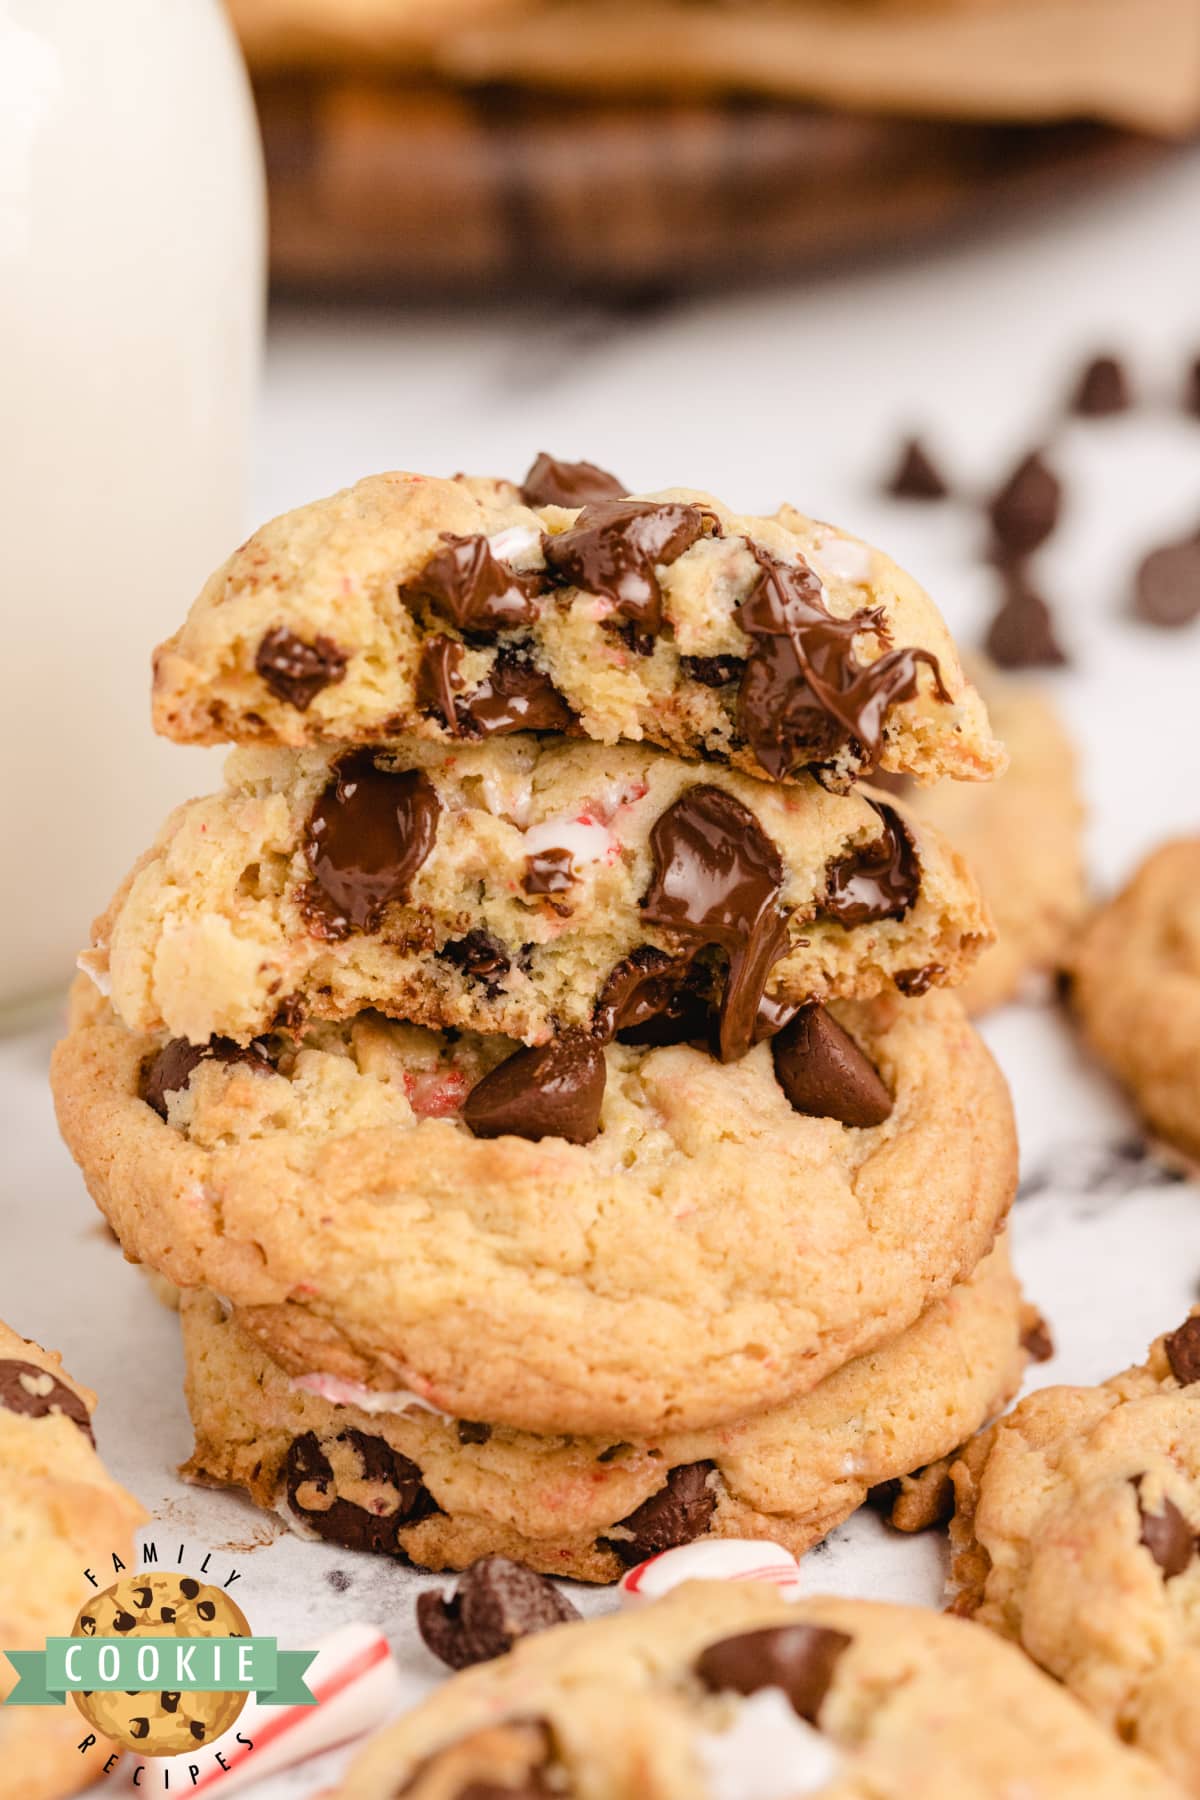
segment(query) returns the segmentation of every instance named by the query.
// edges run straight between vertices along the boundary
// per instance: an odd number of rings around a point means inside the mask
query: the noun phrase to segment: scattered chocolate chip
[[[619,1522],[620,1530],[630,1535],[599,1539],[604,1547],[611,1549],[626,1566],[630,1567],[665,1550],[694,1541],[706,1531],[716,1507],[717,1495],[709,1480],[715,1465],[708,1460],[675,1467],[669,1471],[664,1487]]]
[[[1135,579],[1134,609],[1138,617],[1152,625],[1175,629],[1190,623],[1200,612],[1200,537],[1165,545],[1150,553],[1139,565]]]
[[[920,865],[912,839],[901,817],[886,803],[868,802],[878,814],[883,828],[880,837],[827,865],[826,888],[819,910],[823,917],[831,917],[847,928],[891,918],[903,917],[916,901],[920,892]]]
[[[946,498],[951,490],[924,444],[917,438],[911,436],[904,440],[892,474],[885,485],[885,491],[895,498],[924,501],[934,501]]]
[[[945,977],[947,971],[943,965],[934,963],[922,967],[908,970],[898,971],[893,978],[896,986],[900,992],[908,997],[919,997]]]
[[[1189,1566],[1197,1548],[1197,1535],[1174,1503],[1166,1496],[1162,1495],[1161,1510],[1155,1513],[1148,1513],[1142,1503],[1141,1486],[1146,1479],[1144,1475],[1131,1480],[1137,1495],[1138,1514],[1141,1522],[1140,1543],[1147,1548],[1163,1574],[1164,1580],[1169,1580],[1183,1573]]]
[[[484,928],[474,928],[462,939],[447,941],[436,955],[461,970],[468,979],[479,982],[484,988],[489,998],[493,998],[502,990],[504,977],[510,972],[511,960],[504,945]]]
[[[542,451],[538,455],[525,476],[520,488],[521,499],[530,507],[555,505],[571,509],[580,508],[589,503],[620,498],[629,492],[618,478],[589,461],[570,462],[559,460]]]
[[[1164,1347],[1170,1368],[1177,1381],[1184,1387],[1200,1380],[1200,1313],[1190,1317],[1176,1330],[1165,1336]]]
[[[603,1046],[584,1031],[567,1031],[547,1045],[518,1050],[477,1083],[467,1096],[461,1115],[476,1137],[487,1138],[511,1135],[535,1141],[556,1136],[579,1146],[590,1142],[597,1136],[607,1073]]]
[[[859,663],[853,646],[856,635],[868,631],[884,636],[883,614],[877,608],[837,619],[825,608],[820,580],[805,563],[785,564],[751,542],[760,575],[738,611],[738,621],[752,643],[737,696],[740,729],[766,773],[778,780],[810,765],[828,785],[847,786],[855,773],[868,773],[878,760],[887,709],[917,693],[917,665],[930,667],[941,699],[949,701],[936,658],[927,650],[904,648],[888,651],[867,666]]]
[[[785,872],[778,850],[753,813],[722,788],[696,784],[660,816],[649,835],[655,873],[640,905],[647,921],[671,931],[694,952],[709,944],[726,952],[728,968],[719,1016],[719,1048],[725,1062],[741,1057],[754,1041],[756,1017],[768,973],[788,948],[788,916],[777,903]]]
[[[90,1412],[80,1396],[48,1371],[33,1363],[18,1359],[2,1359],[0,1363],[0,1409],[37,1419],[57,1414],[66,1417],[94,1444]]]
[[[1051,1359],[1055,1352],[1054,1340],[1047,1321],[1034,1307],[1026,1306],[1022,1312],[1020,1346],[1034,1362],[1042,1363]]]
[[[574,883],[574,853],[566,848],[552,847],[525,857],[525,873],[522,879],[522,888],[530,895],[562,893],[569,889]]]
[[[399,1531],[438,1511],[415,1463],[392,1448],[383,1438],[351,1429],[323,1442],[311,1430],[291,1442],[285,1462],[286,1492],[290,1508],[323,1538],[355,1549],[395,1554],[400,1550]],[[349,1459],[353,1482],[376,1490],[372,1511],[338,1495],[333,1456]]]
[[[495,557],[486,536],[464,536],[442,533],[442,548],[434,553],[418,574],[398,587],[399,602],[413,611],[423,605],[462,631],[489,635],[531,622],[537,615],[536,599],[548,589],[542,572],[520,572]]]
[[[314,877],[305,896],[310,922],[326,936],[346,936],[351,929],[375,930],[388,903],[407,899],[411,882],[434,846],[440,809],[436,788],[422,770],[395,772],[377,766],[372,751],[363,749],[344,756],[333,767],[333,778],[314,807],[307,826],[306,855]]]
[[[1052,533],[1058,521],[1062,503],[1062,486],[1057,476],[1037,450],[1022,459],[989,503],[989,515],[998,546],[1010,555],[1023,556],[1035,549]]]
[[[331,638],[320,634],[309,644],[281,625],[269,631],[261,641],[255,659],[256,671],[276,698],[302,712],[306,710],[319,692],[343,680],[346,670],[348,657]]]
[[[662,598],[655,568],[672,563],[703,535],[709,515],[689,504],[620,500],[587,504],[570,530],[544,538],[544,554],[548,567],[560,581],[612,601],[616,617],[633,621],[642,631],[657,635],[662,623]]]
[[[998,666],[1008,669],[1061,666],[1068,660],[1057,638],[1050,609],[1044,599],[1030,584],[1023,570],[1018,566],[1004,570],[1004,598],[989,627],[984,643],[987,654]]]
[[[1070,401],[1069,410],[1078,416],[1094,418],[1110,416],[1128,410],[1132,404],[1132,393],[1124,364],[1111,353],[1094,357],[1082,370]]]
[[[744,659],[731,655],[715,655],[711,656],[681,656],[680,661],[681,671],[685,677],[709,688],[719,688],[740,680],[744,671]]]
[[[487,1443],[492,1435],[492,1425],[482,1422],[459,1420],[456,1425],[457,1434],[460,1445],[481,1445]]]
[[[731,1691],[748,1696],[770,1687],[781,1688],[798,1716],[815,1726],[840,1658],[853,1640],[843,1632],[815,1625],[795,1624],[751,1631],[719,1641],[705,1649],[696,1660],[696,1673],[707,1688],[716,1692]]]
[[[836,1119],[846,1126],[862,1128],[880,1125],[891,1115],[893,1099],[874,1066],[853,1039],[821,1004],[809,1003],[772,1039],[771,1046],[777,1080],[793,1108],[804,1115]]]
[[[419,1631],[428,1649],[451,1668],[458,1669],[494,1659],[510,1650],[518,1640],[559,1623],[579,1619],[578,1609],[546,1578],[503,1555],[492,1555],[475,1562],[461,1576],[456,1593],[448,1599],[433,1591],[418,1595],[416,1610]]]
[[[602,1042],[608,1042],[620,1032],[640,1027],[672,1009],[691,968],[691,956],[675,956],[653,946],[641,945],[620,961],[609,974],[598,998],[593,1015],[593,1032]]]
[[[152,1057],[143,1062],[139,1076],[139,1097],[165,1120],[168,1116],[166,1094],[186,1089],[197,1066],[210,1061],[228,1065],[242,1063],[260,1073],[271,1073],[273,1066],[267,1047],[258,1040],[244,1047],[225,1038],[217,1037],[197,1046],[181,1038],[172,1039]]]

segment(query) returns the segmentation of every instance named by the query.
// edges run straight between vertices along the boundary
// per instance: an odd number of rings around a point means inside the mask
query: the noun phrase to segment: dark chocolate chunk
[[[706,1648],[696,1660],[696,1673],[707,1688],[715,1692],[732,1691],[747,1697],[771,1686],[781,1689],[799,1717],[816,1726],[839,1659],[854,1640],[843,1632],[815,1625],[796,1624],[760,1629],[724,1639]]]
[[[352,1548],[394,1554],[401,1549],[398,1532],[437,1511],[436,1504],[422,1482],[419,1467],[388,1444],[383,1438],[349,1428],[324,1445],[314,1432],[306,1432],[291,1443],[284,1465],[288,1503],[294,1512],[324,1539]],[[369,1510],[337,1495],[335,1470],[327,1450],[339,1455],[349,1453],[355,1464],[355,1480],[377,1489],[379,1512]]]
[[[18,1359],[2,1359],[0,1363],[0,1409],[34,1418],[43,1418],[57,1414],[66,1417],[94,1444],[90,1412],[80,1396],[48,1371],[33,1363]]]
[[[604,1547],[611,1549],[626,1566],[630,1567],[665,1550],[694,1541],[706,1531],[716,1506],[717,1494],[708,1481],[716,1465],[708,1460],[671,1468],[664,1487],[618,1523],[621,1529],[630,1535],[599,1540]]]
[[[477,1083],[467,1097],[462,1110],[463,1120],[476,1137],[489,1138],[511,1135],[535,1141],[547,1137],[559,1137],[579,1146],[590,1142],[597,1136],[607,1073],[603,1045],[584,1031],[568,1031],[546,1045],[518,1050]]]
[[[641,945],[617,964],[610,973],[597,1001],[593,1016],[593,1032],[602,1042],[608,1042],[620,1032],[634,1030],[672,1011],[680,997],[691,968],[691,956],[675,956],[653,946]]]
[[[1048,1361],[1054,1356],[1055,1348],[1052,1334],[1045,1317],[1029,1306],[1023,1314],[1020,1341],[1022,1349],[1037,1363]]]
[[[1020,565],[1004,570],[1004,597],[988,629],[984,643],[985,651],[998,666],[1007,669],[1062,666],[1068,659],[1057,638],[1050,609],[1042,596],[1031,585]]]
[[[900,992],[909,997],[918,997],[931,989],[946,973],[945,966],[934,963],[918,968],[896,972],[893,979]]]
[[[139,1097],[165,1120],[167,1116],[167,1094],[186,1088],[195,1069],[204,1063],[213,1061],[227,1065],[243,1063],[260,1073],[270,1073],[273,1067],[267,1047],[257,1039],[244,1047],[226,1038],[216,1037],[204,1044],[194,1045],[182,1038],[170,1039],[163,1048],[142,1064],[139,1077]]]
[[[920,867],[915,847],[904,823],[894,809],[884,803],[868,802],[879,815],[883,828],[880,838],[830,863],[826,871],[826,891],[819,908],[822,916],[832,917],[848,928],[889,918],[901,918],[917,900],[920,890]]]
[[[873,1065],[854,1040],[821,1004],[809,1003],[771,1041],[776,1076],[793,1109],[805,1115],[835,1119],[847,1126],[862,1128],[880,1125],[892,1114],[893,1098]]]
[[[567,732],[576,719],[570,707],[548,676],[516,649],[502,645],[488,675],[472,693],[458,702],[458,718],[466,736],[488,737],[522,731]]]
[[[548,589],[546,579],[540,572],[520,572],[496,558],[485,535],[462,536],[442,533],[443,548],[435,552],[418,574],[398,588],[399,601],[412,611],[423,605],[462,631],[488,635],[532,622],[538,614],[536,599]]]
[[[325,936],[346,936],[351,929],[375,930],[388,903],[407,899],[411,881],[433,849],[441,807],[433,784],[422,770],[395,772],[377,766],[372,751],[364,749],[345,755],[334,765],[333,779],[315,805],[307,827],[306,855],[314,877],[305,900],[310,920]]]
[[[1022,459],[989,503],[989,515],[997,543],[1007,553],[1018,556],[1026,555],[1048,538],[1057,524],[1062,506],[1062,486],[1057,476],[1037,450]]]
[[[530,895],[561,893],[569,889],[574,883],[574,853],[566,848],[552,847],[525,857],[525,873],[522,879],[522,888]]]
[[[918,438],[911,436],[903,441],[892,475],[885,485],[885,491],[895,498],[925,501],[934,501],[946,498],[950,490],[941,472],[925,446]]]
[[[689,504],[620,500],[587,504],[570,530],[544,538],[545,563],[560,581],[612,601],[616,617],[633,621],[641,631],[656,635],[662,624],[662,598],[655,567],[671,564],[702,536],[711,515]]]
[[[1152,552],[1141,562],[1136,573],[1134,607],[1137,616],[1149,624],[1167,628],[1177,628],[1190,623],[1200,612],[1200,537],[1165,545]]]
[[[1133,402],[1127,373],[1121,361],[1110,353],[1094,357],[1081,371],[1071,398],[1069,410],[1077,416],[1095,418],[1109,416],[1128,410]]]
[[[504,945],[493,934],[482,928],[474,928],[462,939],[448,941],[437,953],[438,957],[459,968],[467,979],[480,982],[489,998],[493,998],[501,991],[504,979],[511,967],[511,960]]]
[[[680,661],[681,671],[685,677],[709,688],[719,688],[740,680],[744,671],[744,659],[731,655],[715,655],[711,656],[681,656]]]
[[[1186,1386],[1200,1380],[1200,1313],[1190,1317],[1176,1330],[1166,1335],[1164,1342],[1164,1348],[1171,1371],[1181,1385]]]
[[[737,618],[752,644],[738,693],[739,726],[765,772],[777,780],[811,765],[830,783],[845,785],[851,777],[833,764],[854,761],[858,773],[868,773],[879,759],[886,711],[894,704],[917,693],[917,669],[922,662],[932,670],[939,694],[949,700],[935,656],[923,649],[900,648],[886,652],[869,665],[860,664],[854,650],[854,637],[867,630],[884,637],[883,615],[877,608],[837,619],[825,608],[821,583],[806,563],[784,564],[757,545],[749,545],[761,571]]]
[[[285,627],[279,626],[268,632],[261,641],[255,659],[255,669],[274,696],[303,713],[319,692],[343,680],[347,665],[347,656],[332,639],[322,634],[308,644]]]
[[[547,1578],[502,1555],[490,1555],[474,1563],[461,1576],[456,1593],[448,1599],[432,1590],[418,1596],[416,1610],[418,1628],[426,1646],[453,1670],[491,1660],[509,1651],[519,1639],[581,1616],[576,1608]]]
[[[459,1420],[455,1426],[460,1445],[482,1445],[490,1440],[492,1433],[492,1425],[482,1422]]]
[[[458,713],[458,699],[463,687],[460,666],[463,653],[462,642],[442,634],[435,634],[424,639],[418,664],[415,687],[417,705],[423,714],[439,719],[455,735],[462,735]]]
[[[1144,1475],[1131,1480],[1137,1494],[1138,1511],[1141,1524],[1140,1543],[1147,1548],[1163,1574],[1164,1580],[1169,1580],[1181,1574],[1188,1568],[1197,1549],[1197,1535],[1177,1506],[1164,1494],[1161,1499],[1161,1510],[1153,1513],[1144,1508],[1140,1486],[1146,1479]]]
[[[534,460],[520,487],[521,499],[530,507],[555,505],[570,509],[581,508],[586,504],[623,497],[629,491],[618,478],[589,461],[572,462],[559,460],[542,451]]]
[[[647,921],[671,931],[693,952],[708,944],[721,948],[729,959],[719,1021],[720,1055],[725,1062],[741,1057],[754,1041],[756,1017],[769,970],[788,949],[788,915],[780,910],[778,899],[784,876],[782,858],[754,815],[724,789],[700,784],[687,791],[655,821],[650,838],[655,873],[640,906]]]

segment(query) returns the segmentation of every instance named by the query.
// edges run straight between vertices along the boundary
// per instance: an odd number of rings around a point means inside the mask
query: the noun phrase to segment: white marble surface
[[[871,490],[904,421],[927,427],[953,472],[984,485],[1035,438],[1075,357],[1110,340],[1164,396],[1160,409],[1068,433],[1060,457],[1071,482],[1071,511],[1043,566],[1076,662],[1053,683],[1081,739],[1092,820],[1091,857],[1099,884],[1111,883],[1150,842],[1196,822],[1200,627],[1168,636],[1131,625],[1123,615],[1132,558],[1162,533],[1200,522],[1200,428],[1175,416],[1164,399],[1184,354],[1200,350],[1200,155],[1182,155],[1148,179],[1059,213],[1036,229],[953,245],[921,259],[749,297],[699,301],[619,316],[582,306],[482,317],[394,319],[380,313],[279,316],[273,328],[253,512],[256,518],[388,465],[519,473],[539,448],[594,458],[645,488],[680,482],[709,487],[748,509],[769,509],[784,497],[880,540],[927,582],[965,643],[978,639],[990,590],[969,511],[896,507]],[[43,1072],[54,1025],[44,1020],[0,1044],[1,1313],[28,1334],[62,1348],[71,1368],[99,1389],[98,1440],[109,1463],[177,1537],[235,1558],[253,1627],[294,1645],[351,1617],[379,1621],[393,1637],[413,1699],[438,1676],[412,1631],[412,1597],[427,1577],[291,1537],[236,1497],[185,1488],[172,1471],[189,1449],[174,1321],[105,1240],[55,1133]],[[1150,1336],[1183,1316],[1200,1281],[1200,1192],[1136,1149],[1130,1116],[1107,1082],[1082,1061],[1056,1014],[1038,1004],[1009,1008],[986,1027],[1014,1087],[1027,1190],[1016,1211],[1017,1256],[1030,1293],[1050,1315],[1060,1349],[1034,1381],[1095,1379],[1139,1356]],[[809,1586],[937,1602],[942,1571],[937,1538],[896,1539],[860,1516],[804,1563]],[[265,1800],[298,1800],[319,1790],[341,1760],[335,1755],[254,1789]],[[104,895],[79,894],[80,934]]]

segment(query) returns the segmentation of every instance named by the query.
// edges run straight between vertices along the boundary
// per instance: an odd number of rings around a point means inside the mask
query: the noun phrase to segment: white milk
[[[244,72],[218,0],[0,0],[0,780],[0,1005],[65,985],[90,920],[176,800],[211,784],[213,754],[173,748],[154,739],[148,723],[151,648],[177,624],[206,574],[243,536],[248,444],[262,333],[264,196],[258,138]]]

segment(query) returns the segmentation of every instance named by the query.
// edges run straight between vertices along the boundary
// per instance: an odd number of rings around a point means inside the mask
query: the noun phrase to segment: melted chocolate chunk
[[[717,1503],[717,1494],[708,1479],[716,1467],[710,1460],[672,1467],[663,1487],[619,1523],[620,1528],[631,1535],[598,1540],[602,1546],[613,1551],[626,1566],[630,1567],[665,1550],[694,1541],[707,1530]]]
[[[476,739],[522,731],[568,731],[576,717],[550,679],[521,652],[509,646],[500,647],[489,675],[469,694],[465,694],[460,669],[463,647],[458,641],[437,634],[425,641],[417,677],[417,700],[424,713],[440,718],[454,736]]]
[[[895,498],[923,501],[935,501],[945,499],[951,490],[927,449],[917,437],[908,437],[902,444],[893,473],[885,485],[885,491]]]
[[[606,1077],[604,1047],[584,1031],[569,1031],[544,1046],[518,1050],[477,1083],[467,1097],[462,1110],[463,1120],[476,1137],[487,1138],[511,1135],[534,1141],[555,1136],[577,1145],[589,1144],[598,1134]]]
[[[270,1073],[273,1066],[268,1049],[261,1041],[254,1041],[244,1047],[227,1038],[215,1037],[204,1044],[194,1045],[181,1038],[169,1040],[157,1054],[143,1062],[139,1076],[139,1097],[165,1120],[168,1116],[166,1094],[186,1088],[196,1068],[203,1063],[213,1061],[227,1065],[243,1063],[260,1073]]]
[[[1177,1506],[1166,1495],[1162,1496],[1160,1512],[1150,1513],[1144,1508],[1140,1487],[1146,1476],[1133,1478],[1141,1527],[1139,1542],[1147,1548],[1163,1574],[1164,1581],[1174,1578],[1187,1570],[1197,1549],[1197,1535]]]
[[[1147,623],[1170,629],[1187,625],[1200,614],[1200,537],[1165,545],[1150,553],[1141,563],[1136,573],[1134,606],[1137,616]]]
[[[862,1128],[880,1125],[891,1115],[893,1099],[877,1071],[855,1041],[821,1005],[810,1002],[771,1041],[776,1077],[793,1108],[804,1115],[836,1119],[846,1126]]]
[[[617,499],[627,494],[628,490],[617,477],[588,461],[571,462],[559,460],[542,451],[528,470],[520,487],[521,499],[530,507],[555,505],[570,509],[581,508],[589,503]]]
[[[560,581],[613,601],[616,617],[633,621],[643,631],[656,635],[662,624],[662,598],[655,567],[671,564],[700,538],[711,515],[690,504],[621,500],[587,504],[572,528],[543,539],[546,563]]]
[[[647,921],[669,930],[694,951],[711,944],[727,953],[728,969],[719,1020],[720,1055],[727,1062],[741,1056],[754,1042],[756,1016],[769,970],[788,949],[787,915],[779,909],[778,898],[784,875],[782,858],[754,815],[734,797],[715,785],[692,786],[657,819],[650,836],[655,875],[640,905]]]
[[[399,601],[412,611],[424,605],[460,630],[488,636],[533,621],[537,616],[536,598],[546,591],[547,583],[542,573],[517,571],[494,556],[486,536],[461,536],[443,533],[443,548],[435,552],[417,575],[398,589]]]
[[[1164,1342],[1164,1347],[1170,1369],[1181,1386],[1187,1386],[1200,1380],[1200,1313],[1188,1318],[1177,1330],[1166,1335]]]
[[[1058,522],[1062,503],[1062,487],[1058,478],[1039,452],[1034,451],[1021,461],[990,502],[989,515],[998,546],[1009,555],[1023,556],[1035,549],[1051,534]]]
[[[703,1650],[695,1664],[697,1674],[706,1687],[715,1692],[732,1691],[747,1697],[771,1686],[781,1689],[799,1717],[816,1726],[839,1659],[854,1640],[843,1632],[814,1625],[796,1624],[755,1630],[722,1640]]]
[[[820,907],[821,916],[834,918],[847,928],[891,918],[901,918],[917,900],[920,890],[920,865],[912,839],[899,815],[887,804],[868,802],[880,817],[884,829],[878,839],[829,864],[826,871],[826,892]]]
[[[407,899],[411,882],[434,846],[440,807],[436,791],[424,771],[412,770],[397,773],[377,767],[371,750],[360,750],[343,757],[334,765],[334,778],[317,802],[308,823],[306,853],[314,878],[306,896],[310,920],[327,936],[347,936],[351,929],[375,930],[388,903]]]
[[[415,689],[417,705],[423,714],[439,719],[455,735],[462,735],[457,702],[463,686],[460,670],[463,648],[461,641],[436,633],[424,640],[417,670]]]
[[[470,1566],[461,1577],[456,1593],[449,1599],[433,1591],[419,1594],[416,1606],[417,1625],[426,1646],[443,1662],[455,1670],[494,1659],[510,1651],[518,1640],[560,1623],[581,1618],[577,1609],[548,1579],[502,1555],[489,1555]]]
[[[574,883],[574,854],[569,849],[553,847],[526,857],[522,885],[525,892],[531,895],[561,893],[569,889]]]
[[[90,1412],[81,1397],[47,1370],[24,1359],[0,1359],[0,1409],[37,1419],[57,1415],[67,1418],[95,1445]]]
[[[942,965],[934,963],[918,968],[896,972],[893,979],[900,992],[909,997],[918,997],[928,991],[946,975],[946,968]]]
[[[684,676],[706,687],[719,688],[740,680],[744,671],[744,659],[731,655],[681,656],[680,667]]]
[[[610,973],[597,1001],[593,1016],[593,1033],[603,1042],[609,1042],[621,1032],[635,1030],[671,1011],[679,999],[692,966],[691,956],[675,956],[654,946],[642,945],[616,965]]]
[[[346,670],[348,657],[331,638],[320,634],[309,644],[284,627],[279,626],[264,635],[255,657],[256,671],[276,698],[302,712],[306,710],[319,692],[343,680]]]
[[[285,1477],[288,1502],[293,1511],[324,1538],[351,1548],[395,1554],[401,1549],[398,1534],[401,1527],[412,1525],[439,1509],[423,1484],[419,1467],[379,1437],[351,1429],[340,1433],[329,1447],[347,1446],[357,1463],[356,1478],[382,1491],[376,1504],[387,1510],[371,1511],[337,1495],[334,1466],[314,1431],[305,1433],[290,1444],[285,1463]]]
[[[904,648],[887,651],[871,664],[860,664],[854,650],[854,636],[867,630],[884,636],[883,614],[878,610],[861,611],[845,619],[835,618],[824,606],[821,583],[806,563],[784,564],[757,545],[749,545],[761,571],[751,591],[738,610],[738,621],[753,643],[738,694],[739,725],[764,771],[777,780],[803,767],[827,765],[849,754],[866,773],[878,762],[886,713],[894,703],[911,698],[917,691],[917,668],[922,662],[932,669],[940,698],[949,701],[936,658],[927,650]]]
[[[1094,357],[1081,371],[1068,409],[1077,416],[1095,418],[1114,415],[1128,410],[1133,403],[1128,377],[1123,364],[1114,356],[1107,354]]]
[[[998,666],[1009,669],[1062,666],[1069,661],[1057,638],[1052,614],[1045,600],[1030,584],[1020,565],[1005,571],[1004,598],[988,629],[984,645],[986,652]]]
[[[437,953],[438,957],[459,968],[467,978],[482,984],[489,998],[493,998],[502,990],[503,980],[511,968],[511,960],[504,945],[485,929],[475,928],[462,939],[447,942]]]

